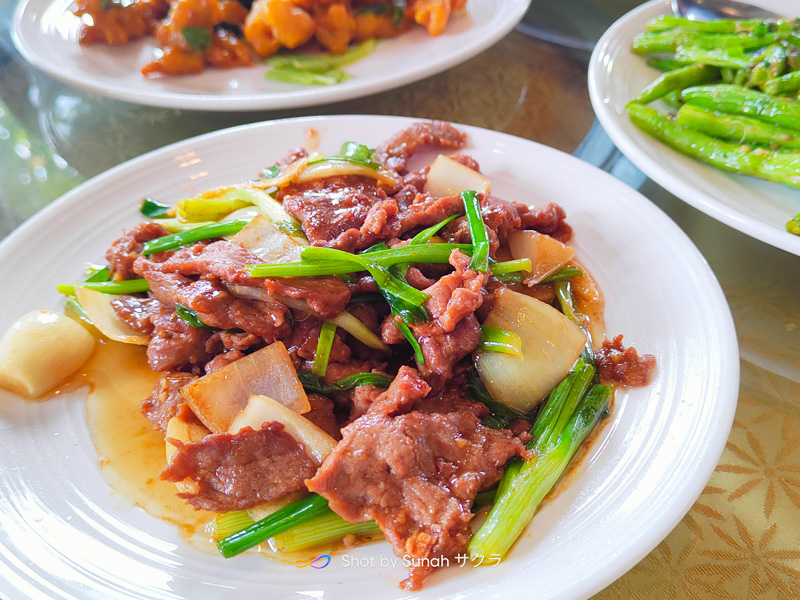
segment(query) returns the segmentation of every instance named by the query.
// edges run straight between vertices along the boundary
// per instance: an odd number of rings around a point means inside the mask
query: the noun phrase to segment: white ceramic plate
[[[579,256],[598,280],[605,294],[608,332],[625,334],[625,342],[656,356],[660,367],[652,386],[617,393],[613,418],[562,491],[541,510],[505,562],[495,567],[453,567],[432,574],[421,593],[408,595],[396,587],[404,568],[347,567],[337,555],[326,569],[315,571],[276,564],[254,554],[228,560],[198,551],[184,543],[174,527],[116,499],[101,475],[87,428],[81,394],[36,404],[0,392],[0,573],[0,595],[58,598],[243,598],[349,600],[354,598],[487,599],[584,599],[626,572],[668,534],[693,504],[716,466],[731,427],[738,391],[738,352],[731,314],[713,273],[685,234],[655,206],[613,177],[568,155],[535,143],[485,130],[463,127],[471,139],[468,151],[477,158],[499,197],[541,204],[544,198],[560,203],[567,211]],[[401,118],[347,116],[268,122],[205,135],[163,148],[115,168],[78,187],[22,226],[0,246],[0,331],[28,310],[61,306],[55,283],[76,278],[88,261],[101,261],[106,248],[122,229],[138,222],[138,202],[151,193],[162,200],[177,200],[190,188],[200,189],[246,179],[303,142],[308,126],[320,132],[321,152],[335,151],[344,139],[376,144],[413,121]],[[393,557],[387,542],[355,549],[355,557]]]
[[[345,69],[353,78],[334,86],[302,86],[265,79],[266,66],[258,64],[254,67],[223,70],[209,68],[201,74],[167,78],[145,79],[140,72],[143,65],[152,60],[155,38],[139,40],[122,47],[80,46],[78,42],[79,19],[69,12],[73,0],[21,0],[14,18],[13,37],[18,50],[31,63],[54,77],[74,86],[117,99],[141,104],[186,109],[222,111],[289,108],[323,104],[370,95],[416,81],[445,70],[478,54],[506,35],[521,20],[531,0],[468,0],[466,13],[454,15],[442,36],[431,38],[421,26],[394,39],[381,41],[372,55]]]
[[[633,54],[630,47],[633,36],[644,31],[647,20],[671,12],[669,0],[653,0],[623,16],[606,32],[596,46],[589,65],[589,88],[593,107],[602,126],[622,153],[649,177],[679,198],[712,217],[754,238],[800,256],[800,237],[787,233],[785,223],[800,211],[800,190],[750,177],[729,173],[697,162],[677,152],[637,129],[625,114],[625,104],[659,75],[659,71],[647,66],[643,57]],[[798,15],[794,0],[747,0],[752,4],[789,16]]]

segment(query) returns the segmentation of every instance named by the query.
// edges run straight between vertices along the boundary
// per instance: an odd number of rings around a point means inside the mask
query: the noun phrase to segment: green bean
[[[726,84],[719,84],[693,87],[682,91],[682,98],[686,103],[730,114],[736,114],[754,117],[762,121],[793,129],[800,130],[800,103],[793,101],[778,99],[760,92]]]
[[[779,77],[783,74],[787,62],[788,48],[784,45],[780,43],[776,43],[765,48],[761,56],[761,60],[750,70],[747,83],[747,87],[760,87],[769,80]]]
[[[800,71],[796,71],[767,81],[763,84],[762,89],[766,94],[774,95],[783,94],[789,92],[797,92],[800,88]]]
[[[664,73],[638,94],[632,101],[647,104],[663,96],[672,91],[684,89],[688,87],[712,81],[720,77],[719,69],[705,64],[692,64]]]
[[[748,117],[728,115],[692,105],[686,104],[679,111],[675,120],[675,124],[718,138],[738,143],[761,144],[767,146],[776,145],[784,148],[800,150],[800,132],[789,130]]]
[[[646,64],[649,66],[665,72],[672,71],[681,67],[686,66],[685,63],[680,62],[672,58],[663,58],[652,56],[646,59]]]
[[[653,109],[636,103],[629,103],[627,110],[632,122],[642,130],[682,153],[693,158],[722,169],[750,175],[800,188],[800,153],[775,153],[760,148],[754,149],[718,140],[704,134],[677,125],[664,115]]]
[[[714,66],[722,68],[745,69],[749,67],[755,58],[745,53],[740,49],[725,49],[721,48],[713,49],[708,49],[696,46],[681,45],[676,48],[675,53],[675,59],[681,61],[688,63],[700,63]]]

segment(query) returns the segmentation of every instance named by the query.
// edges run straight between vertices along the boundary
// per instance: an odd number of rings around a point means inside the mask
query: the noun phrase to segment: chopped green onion
[[[516,272],[529,271],[532,269],[530,258],[525,258],[523,259],[518,259],[499,262],[495,262],[491,264],[491,272],[495,275],[503,275]]]
[[[310,161],[309,165],[317,164],[332,161],[348,162],[361,165],[374,170],[380,170],[384,166],[374,160],[376,151],[368,146],[355,142],[345,142],[342,147],[339,155],[325,157]]]
[[[364,385],[370,385],[381,388],[388,388],[392,381],[391,377],[378,373],[356,373],[341,379],[331,384],[327,385],[320,381],[319,376],[310,371],[297,371],[298,378],[305,389],[313,393],[328,394],[334,392],[347,390]]]
[[[253,525],[255,522],[246,510],[239,510],[216,514],[214,524],[214,537],[218,539],[226,538]]]
[[[95,270],[87,277],[86,282],[107,282],[111,280],[110,272],[110,268],[107,266]]]
[[[152,240],[144,244],[141,255],[151,255],[160,252],[173,250],[202,240],[236,234],[247,225],[249,221],[245,220],[231,220],[195,228],[182,232],[173,234]]]
[[[581,358],[588,364],[594,364],[594,350],[592,345],[590,333],[588,330],[588,321],[584,315],[578,311],[575,306],[569,279],[561,279],[554,282],[554,290],[562,313],[581,328],[587,336],[587,341],[581,354]]]
[[[93,325],[87,313],[75,296],[71,295],[68,295],[65,300],[65,313],[73,313],[73,316],[87,324]]]
[[[518,334],[498,328],[481,325],[482,336],[478,349],[487,351],[504,353],[513,356],[522,357],[522,340]]]
[[[261,174],[264,179],[273,179],[279,175],[282,169],[276,164],[270,167],[262,169]]]
[[[317,494],[313,494],[299,501],[282,508],[243,530],[217,541],[217,548],[225,558],[230,558],[239,554],[294,526],[330,511],[327,500]]]
[[[210,30],[204,27],[184,27],[181,32],[188,45],[194,50],[200,52],[205,52],[210,46],[212,42],[212,34]]]
[[[496,276],[499,281],[506,284],[522,283],[524,281],[524,277],[523,273],[519,272],[512,272],[514,273],[501,274]]]
[[[409,343],[411,345],[415,355],[416,362],[420,365],[425,364],[424,354],[420,345],[414,336],[412,331],[406,322],[403,321],[399,322],[395,321],[396,325],[405,338]]]
[[[471,557],[496,555],[503,558],[533,517],[540,504],[565,472],[578,449],[593,430],[604,414],[611,398],[612,390],[611,386],[595,385],[586,394],[586,373],[582,370],[574,370],[555,389],[537,418],[531,433],[533,437],[531,445],[534,452],[532,458],[525,460],[515,460],[507,466],[498,488],[494,504],[486,519],[469,543],[468,550]]]
[[[237,199],[252,204],[280,230],[287,235],[306,245],[308,241],[299,222],[287,212],[277,200],[264,190],[249,188],[234,188],[222,194],[222,198],[231,199]]]
[[[132,279],[130,280],[99,282],[84,282],[68,284],[59,284],[57,287],[59,293],[66,295],[75,295],[75,287],[82,287],[108,294],[117,295],[124,295],[145,292],[149,290],[149,285],[146,279]]]
[[[172,207],[168,205],[160,203],[146,196],[142,201],[142,205],[140,210],[141,214],[149,218],[159,218],[167,216]]]
[[[198,222],[183,222],[176,218],[165,218],[157,220],[159,225],[160,225],[172,233],[178,233],[214,224],[214,221]]]
[[[348,535],[359,536],[370,536],[382,539],[383,534],[374,520],[354,524],[346,521],[336,513],[330,511],[276,535],[272,538],[277,549],[282,552],[295,552],[322,545],[336,542]]]
[[[175,311],[177,316],[194,328],[202,328],[207,327],[199,317],[197,312],[180,304],[175,304]]]
[[[312,373],[320,377],[324,376],[326,372],[334,340],[336,329],[336,325],[329,322],[324,322],[321,327],[314,361],[312,369]]]
[[[477,192],[473,191],[465,191],[460,194],[464,203],[473,248],[472,259],[469,267],[474,270],[485,272],[489,270],[489,257],[490,245],[487,230],[482,218],[480,205]]]
[[[542,280],[540,283],[550,283],[574,277],[582,276],[583,272],[578,267],[572,266],[565,266],[551,275]]]
[[[178,219],[184,222],[200,222],[217,221],[236,210],[254,204],[248,199],[244,199],[235,194],[225,193],[218,197],[208,198],[199,197],[182,199],[177,202],[176,209]]]
[[[373,245],[367,248],[360,253],[364,254],[373,253],[375,252],[387,250],[389,249],[386,242],[381,242]]]
[[[409,242],[409,246],[416,245],[423,245],[428,243],[441,229],[459,216],[460,215],[454,214],[436,224],[423,230],[414,236]]]

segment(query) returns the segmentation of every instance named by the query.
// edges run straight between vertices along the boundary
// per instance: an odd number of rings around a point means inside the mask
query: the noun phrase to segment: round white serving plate
[[[154,599],[244,598],[346,600],[433,599],[585,599],[629,570],[665,537],[691,507],[716,466],[731,427],[737,399],[739,366],[736,337],[728,305],[712,272],[689,238],[652,203],[613,177],[566,154],[526,140],[472,127],[462,127],[469,135],[468,151],[479,161],[497,196],[540,205],[549,200],[565,207],[579,257],[596,277],[605,295],[608,333],[625,333],[625,342],[657,357],[659,371],[650,387],[618,391],[611,420],[557,495],[544,505],[506,560],[496,567],[453,566],[433,573],[420,593],[409,594],[396,587],[406,569],[381,567],[380,560],[394,558],[388,542],[366,545],[334,559],[324,570],[300,569],[250,554],[228,560],[187,546],[175,528],[116,497],[103,478],[85,421],[83,393],[77,392],[41,403],[29,403],[0,390],[0,595],[11,598]],[[101,262],[106,248],[124,229],[139,222],[138,206],[144,195],[171,202],[193,191],[250,178],[294,147],[303,145],[308,128],[318,131],[322,152],[334,152],[345,139],[375,145],[413,121],[403,118],[344,116],[267,122],[216,132],[165,147],[117,167],[76,188],[28,221],[0,245],[0,332],[28,310],[60,308],[57,282],[75,280],[88,262]],[[349,567],[354,558],[376,561],[375,567]]]
[[[785,226],[787,221],[800,212],[800,190],[746,176],[726,172],[701,163],[681,154],[642,132],[631,123],[625,111],[625,105],[661,73],[645,64],[645,58],[631,52],[631,43],[635,35],[644,31],[647,21],[660,15],[672,13],[669,0],[653,0],[628,13],[611,26],[596,45],[589,64],[589,92],[594,109],[603,128],[622,153],[649,177],[674,195],[717,220],[754,238],[800,256],[800,238],[787,232]],[[800,16],[798,8],[792,0],[748,0],[752,4],[789,16]]]
[[[20,0],[13,22],[13,39],[21,54],[33,65],[65,83],[109,97],[139,104],[192,110],[223,111],[292,108],[330,103],[370,95],[407,84],[438,73],[469,59],[494,44],[516,26],[528,9],[531,0],[469,0],[465,12],[452,16],[444,33],[434,39],[420,26],[394,39],[380,41],[374,53],[345,69],[353,78],[334,86],[304,86],[265,79],[266,65],[225,70],[208,68],[202,74],[145,79],[140,72],[141,68],[153,59],[153,51],[157,46],[153,37],[145,38],[120,47],[82,46],[78,43],[80,20],[71,13],[72,0]]]

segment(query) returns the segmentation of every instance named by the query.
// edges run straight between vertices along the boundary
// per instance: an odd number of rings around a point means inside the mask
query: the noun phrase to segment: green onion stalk
[[[524,460],[516,460],[508,465],[499,485],[495,502],[485,521],[470,541],[468,551],[473,560],[480,556],[505,556],[533,517],[540,504],[567,470],[572,459],[605,413],[612,395],[612,387],[597,384],[590,385],[594,372],[592,367],[579,361],[574,369],[550,395],[531,431],[532,439],[529,445],[532,457]]]

